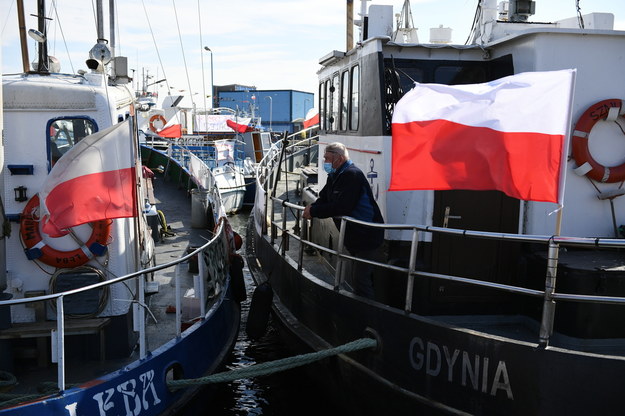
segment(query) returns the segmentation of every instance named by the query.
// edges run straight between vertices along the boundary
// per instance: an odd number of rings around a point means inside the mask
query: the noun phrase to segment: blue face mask
[[[332,163],[326,162],[324,162],[323,167],[326,172],[326,173],[331,174],[335,172],[337,170],[332,167]]]

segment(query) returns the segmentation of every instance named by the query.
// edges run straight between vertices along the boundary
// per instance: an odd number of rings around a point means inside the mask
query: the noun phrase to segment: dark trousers
[[[346,283],[352,288],[355,294],[371,299],[375,299],[374,281],[373,277],[375,266],[363,262],[355,261],[349,261],[344,274]],[[381,246],[374,249],[354,251],[348,249],[350,255],[363,259],[379,262],[384,262],[382,248]]]

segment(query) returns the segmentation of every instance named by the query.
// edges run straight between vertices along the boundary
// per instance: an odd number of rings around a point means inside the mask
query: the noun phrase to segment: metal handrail
[[[138,302],[140,307],[145,307],[143,296],[146,275],[169,268],[188,260],[194,256],[204,252],[212,246],[218,244],[224,233],[224,221],[219,221],[217,229],[212,238],[203,245],[177,259],[164,264],[158,265],[130,273],[126,275],[99,282],[86,286],[57,293],[33,297],[5,300],[0,302],[0,307],[37,302],[56,301],[56,318],[57,322],[56,337],[54,331],[51,336],[55,337],[57,348],[56,360],[57,364],[57,384],[60,391],[65,391],[65,346],[64,339],[65,335],[64,324],[65,317],[63,299],[68,296],[120,283],[138,277],[142,277],[139,281],[139,298],[131,302]],[[182,299],[180,287],[180,279],[175,275],[176,288],[175,292],[176,314],[175,322],[177,330],[176,336],[180,337],[182,318],[181,311]],[[141,309],[139,317],[139,338],[140,360],[146,357],[147,340],[145,335],[145,310]],[[205,307],[207,296],[201,282],[200,293],[200,302],[202,317],[206,312]],[[219,191],[213,194],[214,198],[220,199]],[[198,261],[199,265],[203,265],[205,261]],[[201,268],[200,273],[204,272]],[[187,168],[181,165],[183,169]],[[211,182],[214,183],[214,177]]]
[[[298,271],[303,269],[303,253],[306,246],[334,255],[337,259],[334,288],[338,291],[341,281],[341,263],[345,260],[356,261],[387,269],[406,273],[408,280],[406,295],[405,311],[410,314],[412,306],[412,293],[415,276],[428,277],[480,286],[544,299],[543,310],[539,339],[540,345],[546,347],[552,334],[556,300],[608,304],[625,304],[625,297],[609,296],[598,296],[555,292],[555,278],[557,270],[558,252],[560,246],[600,248],[625,248],[625,239],[597,238],[516,234],[455,229],[421,225],[369,223],[346,216],[341,217],[341,224],[337,249],[333,250],[312,242],[297,233],[286,229],[286,209],[295,210],[297,222],[300,230],[306,230],[308,222],[299,214],[304,210],[303,206],[275,197],[269,197],[272,202],[282,206],[282,225],[274,221],[275,210],[272,203],[270,222],[272,244],[277,237],[278,229],[282,236],[282,256],[286,254],[285,248],[288,244],[288,239],[292,237],[301,242],[297,261]],[[415,268],[419,232],[436,233],[491,240],[546,244],[548,245],[549,258],[544,291],[457,276],[419,271]],[[345,230],[347,222],[388,230],[403,230],[412,231],[409,266],[405,267],[394,266],[374,261],[361,259],[344,253],[343,246]],[[272,152],[273,160],[269,155],[259,165],[259,173],[263,168],[269,169],[275,162],[278,152]],[[265,170],[264,176],[257,178],[257,187],[269,195],[265,187],[271,178]],[[264,204],[265,219],[269,204]]]
[[[207,249],[211,246],[216,244],[224,229],[223,222],[220,222],[219,227],[213,238],[204,245],[185,255],[177,259],[164,264],[155,266],[118,277],[79,288],[57,293],[41,296],[0,301],[0,307],[8,307],[12,305],[23,304],[56,300],[56,313],[57,325],[56,334],[57,354],[56,358],[58,367],[58,387],[60,391],[65,390],[65,362],[64,339],[64,312],[63,299],[68,296],[111,285],[122,282],[141,276],[143,282],[146,275],[155,272],[171,267],[188,260],[195,255]],[[176,326],[178,330],[177,336],[180,336],[181,318],[180,310],[181,302],[181,294],[179,290],[176,290]],[[146,341],[145,337],[140,334],[139,339],[140,348],[143,352],[140,358],[145,358],[145,347]],[[206,298],[204,291],[200,291],[200,305],[205,304]],[[140,319],[145,323],[145,313],[140,313]],[[176,285],[178,285],[180,279],[175,275]],[[145,332],[145,324],[141,326]]]

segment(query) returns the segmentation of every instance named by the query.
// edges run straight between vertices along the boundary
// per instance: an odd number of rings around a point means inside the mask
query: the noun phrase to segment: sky
[[[290,89],[315,93],[319,59],[333,50],[345,51],[345,0],[125,0],[117,2],[117,45],[115,55],[127,56],[130,75],[134,74],[134,87],[140,86],[144,75],[150,76],[148,83],[163,79],[168,80],[149,87],[151,91],[157,90],[160,96],[181,91],[199,98],[210,93],[211,77],[215,85],[242,84],[266,90],[281,90]],[[97,41],[93,0],[57,0],[47,2],[46,13],[52,18],[48,27],[49,53],[61,60],[61,72],[74,73],[79,69],[85,69],[89,51]],[[412,17],[421,42],[428,42],[430,28],[440,26],[452,28],[452,43],[464,44],[469,32],[478,0],[412,0]],[[5,74],[21,72],[21,65],[16,0],[1,0],[0,24],[2,43],[2,70]],[[576,0],[536,0],[536,13],[530,20],[543,22],[576,16]],[[625,0],[578,0],[582,13],[607,12],[615,14],[615,28],[625,30]],[[36,28],[36,0],[24,0],[26,28]],[[404,0],[373,0],[370,4],[394,5],[394,13],[400,12]],[[108,1],[103,0],[105,15],[105,38],[109,38]],[[35,42],[28,37],[30,62],[36,58]],[[359,18],[360,1],[354,0],[354,19]]]

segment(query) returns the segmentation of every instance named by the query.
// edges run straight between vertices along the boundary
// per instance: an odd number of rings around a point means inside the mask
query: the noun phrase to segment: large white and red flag
[[[486,83],[465,85],[418,84],[396,103],[392,124],[392,157],[390,191],[419,190],[499,190],[512,197],[536,201],[559,202],[563,189],[563,167],[570,122],[575,70],[521,73]]]
[[[110,219],[136,216],[135,167],[135,147],[130,122],[126,120],[109,128],[83,138],[58,160],[51,170],[39,193],[41,211],[44,222],[42,230],[52,237],[58,237],[68,233],[63,230],[82,224],[105,219]]]

